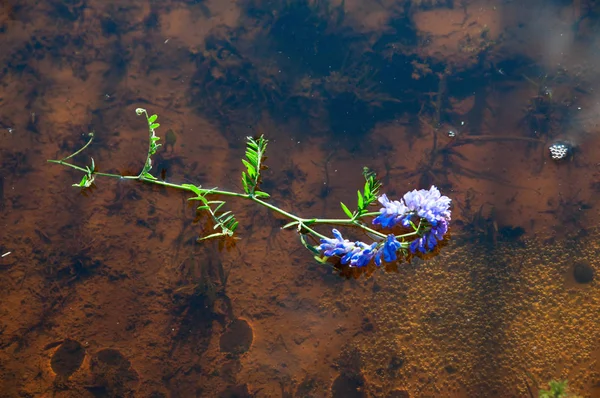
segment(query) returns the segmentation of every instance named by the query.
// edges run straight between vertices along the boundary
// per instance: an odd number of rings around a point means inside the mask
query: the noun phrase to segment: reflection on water
[[[7,1],[0,8],[0,207],[1,211],[0,258],[0,378],[3,396],[276,397],[531,397],[551,379],[568,379],[572,389],[585,397],[599,395],[599,325],[597,197],[600,187],[597,84],[599,8],[593,1],[531,1],[283,0],[120,2],[93,0]],[[195,244],[203,226],[180,193],[123,181],[97,181],[97,188],[84,197],[70,187],[77,174],[44,163],[80,148],[91,130],[97,133],[90,153],[103,172],[138,173],[147,146],[145,128],[133,111],[141,106],[159,114],[166,145],[158,155],[156,166],[167,180],[237,188],[245,137],[262,131],[272,142],[263,187],[281,207],[308,216],[340,215],[339,201],[353,202],[363,165],[376,170],[390,196],[435,184],[454,200],[452,239],[435,259],[416,259],[396,270],[367,270],[368,277],[315,264],[290,231],[280,231],[281,220],[261,209],[233,202],[243,240],[223,251],[217,243]],[[560,161],[551,160],[550,145],[566,142],[572,150]]]

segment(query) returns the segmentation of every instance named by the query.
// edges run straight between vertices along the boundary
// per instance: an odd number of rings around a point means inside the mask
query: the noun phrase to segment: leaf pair
[[[80,183],[76,184],[72,184],[72,186],[77,187],[84,188],[88,188],[93,184],[95,177],[94,173],[95,171],[95,163],[93,158],[91,158],[91,167],[87,166],[85,167],[86,171],[86,174],[84,174]]]

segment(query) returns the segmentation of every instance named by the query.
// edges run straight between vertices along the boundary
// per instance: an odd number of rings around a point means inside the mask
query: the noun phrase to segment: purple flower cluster
[[[379,198],[379,202],[384,206],[380,211],[381,214],[374,219],[372,224],[378,224],[385,228],[389,228],[399,224],[405,227],[413,226],[415,217],[426,222],[425,226],[426,230],[420,237],[412,242],[409,247],[414,254],[418,251],[425,253],[434,249],[437,244],[448,231],[448,224],[451,219],[451,214],[450,207],[451,199],[446,196],[442,196],[439,190],[434,185],[428,190],[414,190],[405,194],[403,198],[399,201],[390,201],[385,194]]]
[[[450,204],[452,200],[442,195],[436,187],[432,186],[429,190],[414,190],[405,194],[401,200],[390,201],[384,193],[378,200],[383,205],[378,216],[373,220],[373,224],[380,225],[384,228],[391,228],[399,224],[407,228],[412,226],[419,225],[419,236],[408,245],[409,250],[413,253],[419,252],[426,253],[433,250],[439,241],[441,241],[448,230],[448,225],[451,218]],[[384,262],[392,262],[397,260],[397,252],[403,247],[395,235],[390,234],[383,243],[374,243],[370,245],[360,241],[354,242],[344,239],[338,230],[333,229],[334,238],[321,239],[321,243],[318,249],[326,256],[340,256],[342,264],[348,264],[353,267],[365,267],[372,259],[379,267],[383,255]]]
[[[376,243],[370,246],[363,242],[351,242],[348,240],[343,238],[341,234],[337,229],[333,229],[334,238],[321,239],[321,244],[318,249],[328,256],[340,256],[342,264],[346,264],[350,263],[351,266],[361,267],[366,266],[375,255],[375,251]]]
[[[381,264],[381,256],[383,255],[385,261],[388,262],[394,261],[398,258],[396,254],[401,246],[394,235],[389,235],[381,249],[376,242],[371,245],[359,241],[353,242],[343,238],[341,234],[337,229],[332,229],[334,238],[329,238],[321,239],[321,245],[317,248],[326,256],[340,256],[342,264],[349,264],[354,267],[365,267],[373,258],[378,266]]]
[[[406,216],[409,214],[409,209],[402,200],[398,201],[390,201],[385,193],[378,198],[378,200],[384,207],[380,209],[380,215],[373,220],[373,224],[378,224],[385,228],[390,228],[400,223],[405,226],[409,226],[410,225],[406,222],[411,218]]]

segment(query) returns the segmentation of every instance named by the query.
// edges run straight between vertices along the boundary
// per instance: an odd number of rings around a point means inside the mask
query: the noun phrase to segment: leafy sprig
[[[363,171],[363,175],[365,179],[365,183],[363,191],[359,190],[357,192],[357,210],[352,213],[349,209],[343,202],[340,202],[342,210],[351,220],[355,220],[367,214],[368,212],[368,207],[375,203],[379,194],[379,190],[382,184],[377,180],[375,172],[364,166]]]
[[[379,191],[382,185],[380,181],[378,180],[375,172],[371,170],[367,167],[363,167],[363,175],[365,179],[364,193],[361,195],[361,191],[357,191],[358,195],[358,215],[359,217],[367,213],[367,208],[377,201],[379,195]]]
[[[136,115],[145,115],[147,121],[149,134],[149,147],[146,161],[144,167],[139,175],[152,180],[157,180],[150,172],[152,165],[152,156],[156,153],[158,149],[163,144],[158,144],[160,137],[157,136],[155,130],[161,125],[155,121],[159,118],[156,114],[150,116],[145,109],[141,108],[136,108]]]
[[[263,164],[266,159],[265,153],[268,141],[262,135],[257,138],[247,137],[247,143],[245,155],[246,159],[242,159],[242,163],[246,166],[246,171],[242,172],[242,183],[244,191],[247,194],[258,197],[270,197],[267,193],[260,191],[261,175],[261,171],[268,167]]]
[[[217,200],[210,200],[206,197],[210,194],[215,192],[216,188],[211,190],[203,190],[201,186],[197,186],[190,184],[182,184],[182,187],[186,188],[198,195],[187,200],[197,200],[202,202],[202,204],[196,208],[200,211],[204,210],[209,213],[215,224],[214,229],[220,229],[220,231],[197,239],[200,241],[222,237],[232,237],[237,229],[238,223],[234,215],[231,211],[219,212],[226,203],[225,201]],[[212,205],[216,205],[213,210]]]
[[[87,166],[85,166],[85,170],[86,172],[83,176],[81,181],[80,182],[76,184],[72,184],[73,187],[87,188],[91,187],[94,182],[95,178],[95,174],[96,168],[95,163],[93,158],[89,158],[91,159],[91,167]]]
[[[198,241],[222,237],[232,237],[239,224],[231,211],[220,212],[221,208],[227,203],[225,201],[215,200],[210,200],[206,197],[211,193],[215,193],[216,189],[206,190],[192,184],[182,184],[181,187],[193,192],[196,196],[189,199],[201,201],[202,205],[198,206],[197,210],[201,211],[203,210],[207,211],[215,224],[213,228],[221,231],[199,238]],[[138,108],[135,112],[139,115],[145,115],[147,121],[149,134],[149,144],[148,153],[145,165],[139,176],[154,181],[158,180],[150,172],[152,165],[152,157],[162,145],[158,143],[160,137],[156,135],[156,129],[161,125],[156,122],[158,118],[157,114],[149,115],[146,110],[142,108]]]

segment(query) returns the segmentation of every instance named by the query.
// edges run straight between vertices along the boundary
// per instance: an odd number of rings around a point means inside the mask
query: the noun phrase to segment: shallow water
[[[531,397],[551,379],[568,379],[573,392],[591,397],[600,395],[600,294],[597,280],[600,173],[597,99],[600,9],[590,1],[402,1],[394,0],[192,1],[8,0],[0,8],[0,255],[0,303],[0,397]],[[138,174],[148,146],[145,121],[134,113],[139,106],[159,115],[164,145],[156,156],[154,170],[168,180],[239,190],[245,137],[262,133],[270,140],[263,186],[278,206],[305,217],[343,217],[339,202],[354,203],[363,165],[377,171],[390,197],[434,184],[453,199],[452,239],[437,257],[352,278],[314,262],[292,231],[280,231],[284,219],[246,202],[227,200],[240,223],[237,245],[224,249],[217,242],[195,243],[206,231],[183,193],[128,181],[97,178],[95,188],[84,193],[72,186],[82,175],[45,160],[61,158],[83,146],[92,130],[96,139],[86,151],[103,173]],[[574,148],[567,159],[552,161],[548,146],[564,141]],[[77,155],[78,164],[89,164],[89,157]]]

